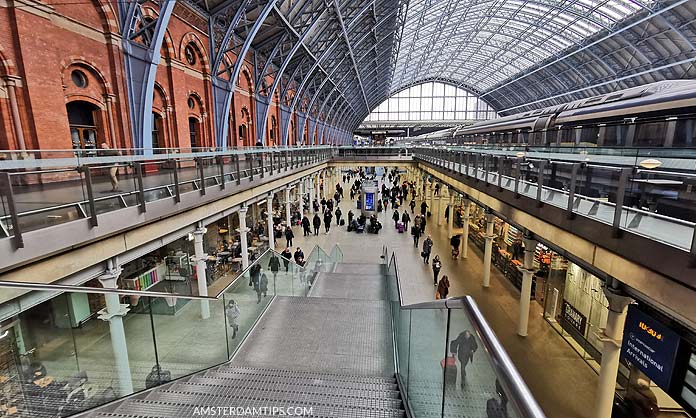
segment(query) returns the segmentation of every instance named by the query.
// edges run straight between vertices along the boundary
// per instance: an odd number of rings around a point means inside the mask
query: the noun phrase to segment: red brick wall
[[[99,129],[97,143],[107,142],[112,146],[128,148],[132,146],[131,130],[124,65],[114,1],[94,0],[90,3],[71,4],[59,3],[54,6],[28,6],[0,8],[0,77],[8,74],[18,76],[17,98],[25,141],[28,149],[70,149],[71,144],[66,105],[69,101],[81,100],[94,104],[98,109],[94,116]],[[202,24],[193,21],[195,15],[179,4],[170,20],[161,53],[162,58],[156,74],[156,86],[152,109],[163,117],[160,132],[160,146],[177,147],[190,147],[188,118],[193,117],[200,121],[199,145],[215,146],[211,76],[207,35]],[[256,142],[256,110],[250,56],[246,61],[238,80],[231,108],[228,144],[234,146],[253,146]],[[12,119],[6,91],[0,91],[0,149],[16,149],[18,145],[12,129]],[[266,132],[267,144],[270,145],[271,116],[276,118],[275,144],[280,144],[283,136],[278,95],[274,96],[268,115]],[[80,88],[71,81],[71,72],[78,69],[88,78],[88,87]],[[197,63],[189,65],[184,52],[187,45],[194,45]],[[242,142],[238,136],[239,123],[247,123],[247,138]],[[143,8],[145,15],[156,16],[157,11],[149,6]],[[293,129],[287,138],[291,144],[297,143],[296,133]],[[189,97],[196,99],[194,109],[188,107]],[[111,114],[107,108],[107,97],[111,98]],[[2,63],[14,63],[9,71]],[[229,61],[234,63],[235,56],[228,56]],[[40,27],[41,36],[36,35]]]

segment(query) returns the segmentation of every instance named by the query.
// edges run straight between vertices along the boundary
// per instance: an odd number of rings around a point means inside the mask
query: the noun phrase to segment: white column
[[[205,254],[203,246],[203,236],[206,231],[201,222],[199,222],[196,229],[193,233],[194,235],[194,250],[196,263],[196,267],[198,287],[198,292],[199,296],[207,296],[208,294],[207,286],[206,263],[207,254]],[[210,316],[209,302],[206,300],[201,300],[201,317],[207,320]]]
[[[531,292],[532,282],[534,270],[534,255],[537,244],[537,241],[531,238],[531,236],[525,236],[523,241],[525,245],[523,266],[518,269],[522,272],[522,281],[520,297],[518,328],[517,334],[524,337],[528,336],[528,327]]]
[[[292,186],[287,186],[285,190],[285,203],[286,221],[286,225],[291,228],[291,192]]]
[[[313,194],[312,201],[316,200],[320,200],[319,195],[319,188],[320,182],[319,177],[319,173],[315,173],[313,178],[313,182],[312,189]]]
[[[106,307],[98,312],[98,318],[109,322],[110,336],[118,380],[118,384],[119,396],[125,396],[133,393],[133,387],[126,340],[123,322],[123,317],[128,313],[129,309],[128,305],[122,304],[120,302],[118,294],[107,293],[105,295]],[[117,289],[117,279],[120,274],[120,268],[112,264],[111,260],[109,260],[109,268],[106,274],[98,278],[104,288],[113,289]]]
[[[248,207],[244,206],[238,210],[239,220],[239,224],[240,226],[238,231],[240,234],[241,256],[242,258],[242,270],[246,269],[249,265],[248,245],[247,240],[247,235],[248,229],[246,223],[246,218]]]
[[[461,254],[462,258],[468,258],[468,251],[469,229],[469,222],[470,216],[471,202],[468,198],[464,198],[464,215],[462,219],[463,226],[462,241],[462,247]]]
[[[435,182],[433,181],[427,186],[431,189],[429,191],[430,195],[429,212],[430,210],[433,214],[434,212],[434,196]],[[426,193],[428,190],[426,187]],[[426,212],[426,216],[427,218],[427,214]]]
[[[453,234],[453,224],[454,212],[454,193],[450,193],[448,207],[448,211],[449,215],[448,220],[448,237],[452,238]]]
[[[275,249],[274,227],[273,218],[273,193],[271,192],[268,196],[266,201],[267,207],[267,222],[269,249]]]
[[[486,223],[486,234],[484,235],[485,241],[483,276],[483,287],[488,288],[490,285],[491,259],[492,257],[492,245],[494,236],[493,232],[494,222],[494,215],[491,213],[486,213],[485,217]]]
[[[596,404],[594,418],[610,418],[613,404],[616,387],[616,381],[618,372],[623,330],[625,322],[627,310],[627,306],[631,303],[632,299],[622,294],[617,290],[605,287],[604,293],[608,300],[609,304],[609,309],[606,326],[602,338],[603,345]]]
[[[443,224],[444,216],[444,212],[442,208],[442,202],[443,198],[442,193],[442,188],[439,197],[438,195],[437,214],[437,222],[438,226],[442,226]]]

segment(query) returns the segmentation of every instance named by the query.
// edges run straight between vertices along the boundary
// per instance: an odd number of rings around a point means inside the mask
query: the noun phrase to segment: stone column
[[[117,144],[116,137],[116,133],[114,121],[113,116],[113,104],[116,96],[112,94],[106,94],[104,96],[106,104],[106,110],[108,126],[109,126],[111,147],[116,148],[120,148],[120,144]],[[166,128],[167,122],[167,115],[166,110],[162,116],[164,120],[163,128]],[[161,148],[164,144],[159,144]]]
[[[204,252],[203,243],[203,237],[206,231],[201,222],[200,221],[193,233],[194,235],[194,251],[196,263],[196,268],[198,287],[198,292],[199,296],[208,296],[207,284],[206,263],[207,254]],[[201,300],[201,317],[207,320],[210,316],[209,301],[205,300]]]
[[[598,386],[595,415],[594,413],[594,418],[610,418],[615,394],[623,332],[628,306],[633,300],[629,297],[624,295],[617,289],[609,287],[605,287],[603,291],[609,302],[609,309],[606,326],[601,339],[603,343],[602,355]]]
[[[448,237],[452,238],[453,234],[453,224],[454,212],[453,214],[454,208],[454,193],[450,192],[449,196],[448,211],[449,215],[448,220]]]
[[[517,332],[519,336],[527,337],[531,294],[531,290],[534,271],[534,255],[537,244],[537,241],[532,238],[531,234],[526,234],[523,241],[525,246],[523,266],[518,268],[522,273],[522,281],[520,297],[519,312],[518,328]]]
[[[26,144],[23,131],[16,94],[16,87],[17,81],[21,78],[14,76],[6,76],[4,80],[7,87],[10,106],[12,117],[12,122],[13,128],[21,154],[22,158],[26,158],[27,155],[26,150]]]
[[[98,312],[98,318],[109,322],[110,333],[110,337],[118,381],[118,396],[125,396],[133,393],[133,381],[130,368],[127,344],[123,322],[123,317],[128,313],[129,309],[128,305],[122,304],[120,302],[118,294],[110,293],[105,294],[106,307]],[[115,265],[112,260],[108,260],[108,265],[107,272],[98,279],[104,288],[111,289],[117,289],[117,279],[121,272],[120,266]]]
[[[316,200],[320,200],[319,195],[320,182],[319,173],[315,173],[313,179],[314,179],[313,186],[313,192],[312,201]]]
[[[462,220],[463,226],[462,240],[462,244],[461,257],[466,259],[468,256],[468,251],[469,229],[470,212],[471,206],[471,202],[468,197],[464,199],[464,215]]]
[[[266,201],[267,211],[267,229],[269,248],[271,249],[275,249],[274,227],[273,218],[273,197],[274,195],[272,191],[267,197]]]
[[[491,259],[492,259],[492,245],[494,236],[493,232],[494,228],[494,215],[488,211],[485,216],[486,224],[486,234],[484,235],[485,241],[483,276],[483,287],[488,288],[490,285]]]
[[[248,245],[247,240],[247,235],[248,229],[246,223],[246,218],[248,207],[243,205],[238,211],[239,221],[239,227],[241,252],[242,264],[242,270],[246,269],[249,265]]]
[[[292,186],[287,186],[285,190],[285,203],[286,221],[286,225],[291,228],[291,192]]]

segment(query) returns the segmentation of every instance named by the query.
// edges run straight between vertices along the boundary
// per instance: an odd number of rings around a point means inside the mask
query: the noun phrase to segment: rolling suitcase
[[[445,369],[445,385],[456,385],[457,376],[458,372],[455,357],[453,356],[448,356],[440,362],[442,368]]]
[[[403,222],[397,222],[397,227],[398,233],[404,233],[405,227]]]
[[[345,225],[345,221],[346,220],[342,219],[340,221],[340,226],[344,226]]]

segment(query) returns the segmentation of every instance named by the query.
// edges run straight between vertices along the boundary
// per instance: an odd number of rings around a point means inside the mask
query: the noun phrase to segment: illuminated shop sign
[[[585,335],[587,320],[585,316],[567,301],[563,300],[561,316],[560,320],[563,327],[565,329],[569,332],[575,331],[581,336]]]
[[[680,336],[665,325],[641,311],[634,305],[630,305],[624,329],[622,348],[622,354],[624,358],[636,366],[661,388],[668,392],[669,388],[680,343]]]

